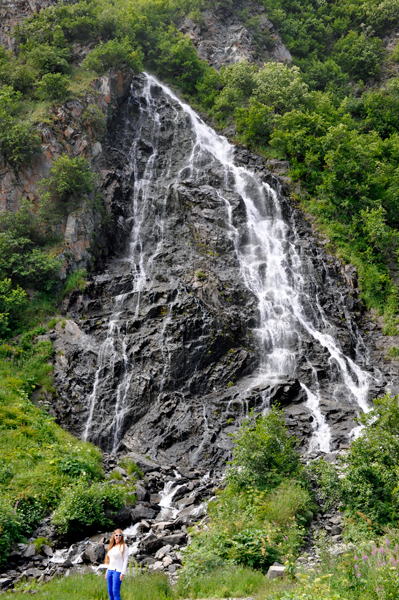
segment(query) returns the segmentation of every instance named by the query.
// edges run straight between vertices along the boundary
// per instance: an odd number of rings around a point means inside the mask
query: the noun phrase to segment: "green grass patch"
[[[0,498],[6,507],[14,507],[17,523],[13,538],[31,534],[37,523],[48,510],[56,507],[65,489],[74,481],[83,474],[89,478],[97,479],[102,477],[100,450],[91,445],[76,439],[58,426],[46,411],[32,403],[30,399],[32,395],[38,405],[46,406],[48,396],[52,391],[52,342],[36,339],[47,331],[45,327],[38,327],[32,331],[25,332],[16,343],[0,342]],[[5,542],[9,528],[7,523],[0,528],[0,563],[5,560],[9,544]]]
[[[250,596],[257,592],[258,589],[265,584],[265,576],[261,572],[245,567],[232,567],[228,568],[217,568],[209,573],[192,577],[189,586],[184,585],[184,580],[179,578],[176,591],[178,597],[185,598],[216,598],[241,597]]]
[[[87,270],[80,269],[68,275],[62,290],[61,295],[63,299],[65,297],[74,291],[82,291],[86,288],[86,284]]]
[[[18,600],[26,597],[26,590],[36,590],[35,599],[40,600],[80,600],[84,599],[91,600],[108,600],[107,586],[104,576],[86,575],[55,579],[48,583],[41,585],[36,583],[28,584],[21,584],[18,592],[8,593],[3,597]],[[124,600],[174,600],[175,596],[166,574],[138,574],[134,576],[126,576],[122,584],[121,593]]]
[[[91,90],[91,83],[98,77],[95,73],[86,70],[79,67],[73,67],[71,70],[71,78],[68,89],[70,94],[75,97],[79,97],[81,95],[86,91]]]

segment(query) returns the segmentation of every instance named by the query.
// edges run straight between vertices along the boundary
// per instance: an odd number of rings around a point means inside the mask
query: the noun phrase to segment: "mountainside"
[[[139,564],[172,576],[184,564],[177,594],[187,598],[220,568],[222,580],[234,565],[256,570],[255,578],[276,562],[286,563],[286,573],[318,565],[318,529],[324,529],[337,557],[359,540],[365,545],[397,522],[397,396],[399,392],[399,212],[399,47],[396,0],[382,2],[242,1],[172,0],[45,2],[3,2],[0,9],[0,560],[9,574],[0,581],[1,590],[29,580],[42,581],[102,563],[110,527],[125,527],[130,551]],[[389,598],[353,584],[344,600]],[[179,551],[190,541],[188,527],[201,518],[184,558]],[[207,516],[204,501],[216,494]],[[296,561],[305,547],[310,559]]]

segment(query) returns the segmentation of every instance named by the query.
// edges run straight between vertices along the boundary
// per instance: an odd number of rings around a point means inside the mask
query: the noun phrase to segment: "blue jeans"
[[[120,579],[121,573],[117,571],[113,570],[108,570],[107,575],[107,583],[109,598],[111,600],[121,600],[120,591],[121,583],[122,583]]]

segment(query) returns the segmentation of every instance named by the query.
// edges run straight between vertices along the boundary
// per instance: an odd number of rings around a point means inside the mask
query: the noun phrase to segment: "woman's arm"
[[[129,551],[127,546],[125,543],[123,551],[123,565],[120,578],[122,580],[124,575],[125,575],[127,569],[129,557]]]

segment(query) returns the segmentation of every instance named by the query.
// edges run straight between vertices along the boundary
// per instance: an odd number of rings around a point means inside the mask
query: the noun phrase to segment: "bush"
[[[272,62],[267,64],[256,73],[254,77],[255,85],[252,98],[256,101],[267,106],[274,108],[275,112],[279,113],[283,113],[295,107],[297,109],[305,105],[308,92],[308,87],[303,81],[298,67],[289,67],[285,64]]]
[[[110,40],[105,44],[101,43],[91,52],[86,57],[82,63],[82,68],[95,71],[98,74],[103,74],[111,69],[119,69],[125,66],[132,69],[136,73],[140,72],[142,68],[142,54],[140,50],[135,50],[127,38],[120,40]]]
[[[301,468],[299,454],[296,449],[297,440],[289,435],[281,411],[273,406],[269,413],[255,416],[253,412],[244,420],[238,433],[232,435],[234,443],[233,458],[227,471],[226,476],[228,482],[239,487],[255,486],[261,489],[271,489],[279,485],[283,478],[300,472]]]
[[[397,523],[399,516],[399,489],[397,481],[397,466],[399,458],[399,440],[397,434],[399,427],[399,396],[392,396],[388,394],[382,398],[374,400],[373,410],[359,418],[364,427],[360,437],[353,441],[350,449],[346,456],[341,483],[343,501],[352,514],[356,516],[362,513],[368,518],[375,529],[380,530],[384,525]]]
[[[334,59],[342,68],[344,72],[348,73],[351,77],[365,81],[367,81],[372,78],[378,79],[382,70],[380,64],[384,54],[384,49],[382,41],[378,38],[372,38],[368,37],[363,33],[359,34],[352,30],[345,38],[341,38],[334,46]]]
[[[37,85],[36,96],[41,100],[64,101],[68,95],[68,89],[70,82],[70,77],[59,73],[46,73],[42,78]]]
[[[60,261],[48,251],[34,246],[33,242],[28,238],[14,237],[13,232],[7,231],[0,234],[0,277],[10,278],[14,285],[20,285],[24,287],[31,288],[38,290],[50,290],[57,281],[61,266]]]
[[[139,478],[143,478],[144,474],[133,460],[126,457],[120,461],[120,466],[126,470],[129,476],[134,474]]]
[[[272,108],[266,106],[258,102],[251,100],[249,108],[237,108],[235,115],[235,122],[237,130],[245,143],[252,143],[259,147],[264,147],[269,143],[273,128],[274,120]]]
[[[50,73],[54,74],[56,73],[63,74],[67,73],[69,69],[70,53],[68,49],[59,47],[46,43],[44,44],[36,44],[32,49],[25,51],[25,56],[26,62],[38,73],[39,77]]]
[[[0,338],[4,337],[11,332],[16,324],[20,310],[25,307],[28,301],[26,292],[19,287],[13,288],[10,279],[0,280]]]
[[[11,505],[10,499],[0,493],[0,565],[5,564],[10,546],[20,538],[19,525],[16,514]]]
[[[64,492],[62,499],[52,518],[53,524],[57,526],[61,533],[74,532],[83,532],[94,528],[103,527],[108,527],[112,525],[112,521],[106,512],[110,511],[117,512],[125,503],[127,499],[127,491],[121,486],[113,486],[106,483],[95,483],[89,485],[86,479],[83,478]]]
[[[80,206],[83,198],[93,191],[96,180],[96,176],[91,169],[90,165],[86,159],[82,157],[71,158],[65,154],[60,156],[54,161],[50,170],[50,177],[41,181],[39,185],[42,193],[39,209],[39,213],[47,223],[53,223],[58,221],[60,216],[64,216],[76,209]]]
[[[62,294],[62,298],[68,295],[74,291],[83,291],[86,287],[87,270],[82,269],[81,269],[69,274],[63,287]]]

